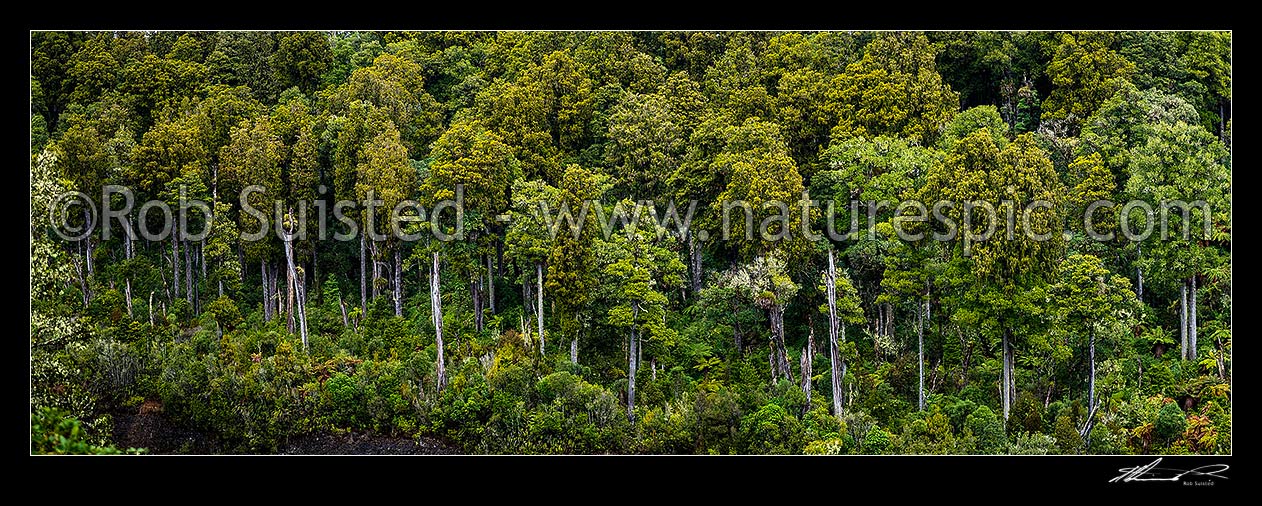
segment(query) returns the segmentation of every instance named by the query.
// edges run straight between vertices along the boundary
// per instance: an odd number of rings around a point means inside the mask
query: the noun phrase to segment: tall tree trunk
[[[444,358],[444,346],[442,332],[443,323],[442,319],[439,263],[437,250],[432,255],[432,261],[430,287],[431,309],[437,347],[437,387],[440,392],[446,386],[446,374]]]
[[[531,318],[535,311],[533,295],[530,289],[532,285],[531,281],[523,277],[521,284],[521,293],[523,310],[521,322],[523,336],[529,341],[531,333],[532,320],[528,326],[526,318]]]
[[[627,410],[628,418],[633,424],[635,420],[634,410],[635,398],[635,388],[636,374],[638,367],[638,335],[637,321],[640,308],[638,302],[632,302],[632,308],[633,314],[630,341],[628,379],[627,393],[628,399]]]
[[[1089,378],[1089,398],[1088,413],[1092,415],[1095,411],[1096,396],[1095,398],[1096,369],[1095,352],[1095,333],[1093,327],[1089,332],[1089,365],[1090,369]],[[1089,428],[1090,422],[1087,423]]]
[[[133,310],[131,288],[131,282],[130,278],[127,278],[125,286],[125,300],[129,319],[133,317]]]
[[[393,293],[395,314],[398,318],[402,316],[402,304],[403,300],[402,277],[401,273],[402,271],[401,252],[402,244],[396,244],[394,251],[393,281],[394,289]]]
[[[1225,107],[1224,103],[1220,100],[1219,106],[1220,110],[1219,119],[1219,133],[1220,141],[1226,143],[1225,119]]]
[[[495,280],[492,262],[493,259],[491,255],[487,255],[486,259],[487,275],[487,290],[488,294],[487,298],[490,311],[492,315],[496,315],[495,286]]]
[[[263,310],[265,322],[270,322],[272,318],[272,313],[269,299],[268,280],[268,274],[266,266],[266,261],[261,259],[260,264],[261,286],[263,294],[262,300]]]
[[[853,395],[850,399],[841,394],[845,391],[844,386],[844,380],[848,371],[847,363],[844,357],[841,357],[840,362],[840,375],[841,381],[838,381],[837,387],[839,391],[839,405],[844,404],[849,405],[849,403],[853,402]],[[844,322],[840,322],[840,342],[843,346],[846,342],[846,327]],[[839,410],[838,418],[842,416]]]
[[[152,327],[155,323],[153,307],[153,297],[155,292],[151,290],[151,293],[148,299],[148,307],[149,319]]]
[[[836,306],[836,294],[835,290],[836,276],[833,252],[830,248],[828,256],[829,263],[826,281],[826,289],[829,317],[830,364],[832,404],[834,416],[841,420],[843,416],[842,401],[842,382],[844,378],[840,373],[839,340],[839,324]]]
[[[360,266],[360,284],[361,306],[361,314],[366,314],[367,310],[367,267],[366,260],[367,251],[365,234],[360,234],[360,246],[359,250]]]
[[[338,304],[341,312],[342,320],[344,328],[350,328],[349,321],[345,303],[341,294],[339,292],[338,299]]]
[[[1186,279],[1181,286],[1180,319],[1181,356],[1184,361],[1190,359],[1188,333],[1188,304],[1187,283]]]
[[[1143,301],[1144,287],[1144,281],[1142,269],[1138,264],[1138,260],[1142,258],[1142,244],[1137,244],[1137,260],[1136,264],[1137,282],[1137,299],[1142,302]]]
[[[172,254],[172,301],[180,296],[180,278],[181,280],[180,269],[178,239],[173,227],[171,238]]]
[[[643,358],[643,337],[642,333],[637,333],[638,336],[636,349],[637,353],[636,361],[637,370],[640,365],[644,363]]]
[[[813,355],[814,357],[814,330],[812,318],[808,318],[808,328],[809,326],[808,339],[806,345],[803,349],[800,361],[800,367],[802,376],[801,381],[801,386],[806,398],[806,402],[802,414],[803,415],[810,411],[812,403]]]
[[[378,241],[374,240],[370,243],[370,260],[372,265],[371,292],[371,296],[374,301],[379,297],[380,293],[378,282],[381,278],[380,271],[380,259],[379,254]]]
[[[775,362],[776,376],[772,376],[777,380],[781,377],[793,382],[792,372],[788,362],[786,345],[784,335],[783,306],[780,304],[773,304],[770,310],[772,332],[773,358]]]
[[[122,237],[124,247],[125,259],[129,261],[133,258],[133,247],[130,236],[126,231],[124,231]],[[129,275],[126,280],[126,286],[125,299],[128,312],[129,318],[133,317],[132,305],[133,306],[131,290],[131,281]]]
[[[576,334],[572,339],[570,346],[570,357],[571,363],[577,365],[578,363],[578,339]]]
[[[925,360],[924,353],[924,339],[925,313],[928,307],[928,294],[926,289],[926,297],[923,302],[922,308],[918,308],[917,314],[918,352],[918,411],[925,411],[924,364]]]
[[[194,301],[194,294],[192,278],[192,272],[191,247],[187,241],[183,241],[184,266],[185,284],[186,282],[185,289],[186,299],[192,304]]]
[[[306,312],[307,304],[307,294],[305,286],[305,276],[301,275],[297,277],[298,305],[298,311],[301,333],[301,338],[305,351],[308,345],[308,332]]]
[[[286,292],[287,314],[287,329],[292,334],[295,330],[295,313],[294,309],[296,285],[295,281],[295,268],[292,238],[287,229],[284,239],[284,249],[286,260]]]
[[[544,353],[545,347],[545,339],[543,323],[543,279],[542,262],[537,262],[536,265],[536,293],[537,300],[536,307],[536,313],[539,337],[540,349],[541,357]]]
[[[1194,274],[1191,279],[1190,307],[1189,328],[1189,348],[1188,350],[1191,361],[1196,361],[1197,357],[1198,343],[1197,287],[1197,278]]]
[[[1006,328],[1003,332],[1002,345],[1002,362],[1001,395],[1004,421],[1007,422],[1009,417],[1011,400],[1010,395],[1011,390],[1009,388],[1011,372],[1008,366],[1009,348],[1009,332]]]

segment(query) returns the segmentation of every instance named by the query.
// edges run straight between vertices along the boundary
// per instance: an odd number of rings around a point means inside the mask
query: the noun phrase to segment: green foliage
[[[398,438],[434,438],[476,453],[914,453],[1051,454],[1231,453],[1232,394],[1231,34],[1224,32],[774,32],[311,32],[35,32],[31,33],[30,348],[33,450],[42,453],[113,453],[131,437],[110,414],[128,409],[198,433],[215,452],[277,452],[302,435],[367,432]],[[52,228],[64,192],[99,196],[104,185],[128,186],[137,199],[104,239],[64,240]],[[178,209],[182,197],[208,203],[212,217],[192,209],[186,233],[210,227],[204,240],[123,241],[120,222],[158,229],[160,211],[141,217],[135,205],[154,198]],[[362,253],[358,241],[316,236],[317,227],[390,233],[391,206],[413,200],[426,216],[403,231],[464,230],[457,241],[374,239]],[[286,246],[271,233],[258,242],[241,236],[262,226],[242,205],[240,191],[265,186],[245,203],[308,232],[293,242],[295,302],[290,308]],[[1152,203],[1154,216],[1128,215],[1131,230],[1153,223],[1158,232],[1139,244],[1120,237],[1121,208],[1095,208],[1089,228],[1116,238],[1092,240],[1082,216],[1094,201]],[[837,264],[838,392],[833,392],[825,268],[830,255]],[[1198,342],[1181,351],[1182,288],[1195,283]],[[955,203],[923,224],[898,203]],[[684,235],[664,215],[669,197],[682,217],[694,198],[697,212]],[[1166,209],[1170,240],[1160,238],[1160,201],[1205,201],[1205,207]],[[376,214],[331,206],[371,195],[383,201]],[[429,214],[439,201],[460,197],[464,213]],[[441,305],[444,349],[438,350],[430,311]],[[994,235],[980,237],[987,227],[977,201],[994,205]],[[858,235],[814,241],[801,231],[845,233],[852,222]],[[72,229],[92,219],[73,206],[65,217]],[[921,366],[928,396],[923,411],[916,403]],[[849,208],[850,200],[888,201],[877,209]],[[434,253],[440,257],[436,290],[428,283]],[[905,241],[896,230],[945,238]],[[438,384],[440,350],[447,383]]]
[[[85,454],[96,455],[111,455],[124,453],[135,454],[144,453],[144,449],[129,448],[124,452],[112,446],[92,444],[81,422],[64,412],[51,408],[43,408],[32,414],[31,430],[32,434],[32,454],[81,455]]]
[[[971,435],[975,440],[975,452],[985,454],[1004,453],[1007,449],[1007,439],[1004,432],[1003,423],[995,413],[986,406],[980,406],[969,414],[964,423],[965,435]]]
[[[994,106],[985,105],[972,108],[962,111],[947,125],[939,141],[944,150],[949,150],[962,138],[978,130],[985,129],[991,136],[996,146],[1002,149],[1008,142],[1008,126]]]
[[[791,416],[784,408],[776,404],[767,404],[755,412],[744,417],[741,421],[741,432],[739,436],[745,453],[758,454],[787,454],[800,453],[804,445],[801,422],[795,417]]]
[[[935,67],[933,50],[924,34],[899,32],[880,35],[866,47],[862,59],[846,67],[846,72],[835,78],[834,89],[839,124],[832,129],[832,137],[895,135],[915,140],[922,145],[931,145],[959,108],[959,95],[943,82]]]
[[[1162,406],[1154,422],[1154,428],[1155,434],[1161,442],[1168,444],[1174,442],[1174,440],[1182,435],[1188,426],[1188,420],[1182,409],[1174,402],[1169,402]]]
[[[891,438],[888,432],[879,427],[873,427],[866,435],[863,442],[863,446],[866,452],[874,454],[879,454],[883,453],[890,448],[891,442]]]
[[[1047,74],[1055,87],[1044,102],[1042,108],[1042,120],[1065,120],[1072,124],[1079,124],[1090,115],[1121,86],[1120,81],[1128,79],[1134,72],[1134,64],[1111,49],[1112,37],[1110,33],[1086,32],[1076,34],[1060,33],[1055,53],[1047,68]]]

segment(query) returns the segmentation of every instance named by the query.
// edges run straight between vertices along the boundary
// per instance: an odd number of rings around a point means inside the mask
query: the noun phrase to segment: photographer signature
[[[1181,481],[1184,476],[1190,475],[1226,479],[1228,477],[1218,474],[1230,468],[1225,464],[1211,464],[1188,470],[1156,467],[1163,459],[1159,458],[1151,463],[1144,466],[1131,467],[1118,469],[1122,474],[1110,480],[1108,483],[1142,481],[1167,482]]]

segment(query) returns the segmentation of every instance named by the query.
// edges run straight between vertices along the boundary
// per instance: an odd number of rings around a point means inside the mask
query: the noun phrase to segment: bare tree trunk
[[[634,424],[635,418],[634,412],[635,396],[635,386],[636,374],[638,367],[638,336],[637,321],[640,308],[638,302],[632,302],[632,308],[633,314],[630,341],[628,379],[627,393],[628,397],[627,412],[629,420]]]
[[[1197,304],[1197,279],[1195,274],[1191,279],[1190,309],[1189,326],[1189,348],[1188,350],[1191,361],[1197,360],[1198,343]]]
[[[268,274],[265,260],[260,260],[261,286],[263,294],[262,302],[265,322],[271,322],[272,316],[270,302],[268,298],[269,291],[268,288]]]
[[[131,288],[131,283],[130,278],[127,278],[125,286],[125,300],[129,318],[133,318],[133,310]]]
[[[180,297],[180,278],[179,251],[177,235],[173,228],[171,237],[172,255],[172,288],[172,299]]]
[[[129,275],[126,280],[125,300],[129,318],[134,317],[133,312],[133,306],[131,290],[131,281]],[[125,259],[129,261],[133,258],[133,249],[130,237],[125,230],[122,236],[124,247]]]
[[[923,302],[922,309],[918,307],[917,314],[918,352],[918,410],[923,412],[925,408],[924,369],[924,328],[925,324],[924,317],[924,311],[927,311],[928,303],[928,296],[926,292],[926,297]]]
[[[286,269],[287,281],[286,285],[288,312],[288,328],[290,332],[298,331],[303,345],[305,351],[308,345],[307,330],[305,315],[305,300],[304,285],[302,277],[299,273],[295,261],[295,248],[293,242],[292,224],[287,227],[283,238],[286,258]],[[297,329],[295,329],[295,318],[297,322]]]
[[[432,254],[432,261],[430,287],[431,307],[437,347],[437,387],[440,392],[446,386],[446,374],[444,358],[444,346],[442,332],[443,323],[442,319],[439,264],[438,254],[435,250]]]
[[[294,309],[296,285],[295,281],[295,268],[292,238],[287,229],[284,239],[284,249],[286,260],[286,291],[287,313],[287,329],[292,334],[295,330],[295,313]]]
[[[793,382],[792,372],[788,362],[787,353],[784,336],[783,306],[779,304],[773,304],[770,310],[773,351],[773,359],[775,363],[776,374],[778,374],[777,380],[781,377]]]
[[[350,328],[349,321],[345,303],[340,293],[339,292],[338,298],[338,302],[341,313],[344,328]]]
[[[486,261],[487,267],[487,280],[488,302],[489,308],[492,315],[496,314],[495,293],[493,264],[491,255],[487,255]]]
[[[1142,244],[1137,244],[1137,263],[1136,267],[1137,277],[1137,292],[1136,292],[1138,300],[1143,301],[1143,295],[1144,291],[1143,284],[1144,279],[1143,277],[1142,268],[1138,265],[1138,261],[1142,256]]]
[[[401,252],[402,244],[396,244],[394,255],[394,271],[393,276],[394,284],[394,307],[396,316],[401,317],[402,313],[403,292],[402,287],[402,277],[401,273],[402,269]]]
[[[805,348],[804,346],[800,360],[800,367],[802,376],[801,381],[801,386],[806,398],[803,415],[810,411],[812,403],[813,356],[814,354],[814,332],[813,321],[808,321],[809,329],[808,338]]]
[[[572,364],[578,364],[578,340],[577,336],[574,336],[570,344],[570,359]]]
[[[1224,103],[1220,100],[1219,106],[1220,110],[1219,119],[1219,133],[1220,141],[1226,143],[1225,118],[1225,108]]]
[[[1184,281],[1181,287],[1180,318],[1181,354],[1183,360],[1190,359],[1188,333],[1188,305],[1187,282]]]
[[[636,349],[637,351],[637,368],[644,363],[643,358],[643,337],[642,333],[638,333],[638,341]]]
[[[528,342],[531,337],[531,327],[533,320],[530,325],[526,325],[526,318],[531,317],[535,311],[533,295],[530,290],[532,283],[523,277],[521,285],[521,293],[523,310],[521,319],[521,323],[523,336]]]
[[[360,241],[359,255],[360,261],[360,284],[361,306],[361,314],[366,314],[367,310],[367,285],[366,280],[367,276],[366,239],[364,234],[360,234]]]
[[[153,301],[154,291],[151,291],[148,301],[149,311],[148,309],[150,323],[152,327],[155,323],[153,308]]]
[[[192,304],[194,301],[194,294],[192,278],[192,270],[191,247],[187,241],[183,241],[184,266],[185,284],[185,291],[186,299]]]
[[[840,374],[841,361],[839,355],[839,322],[836,307],[836,294],[835,290],[836,276],[833,252],[830,248],[828,258],[829,262],[826,285],[826,290],[829,314],[830,370],[831,368],[832,397],[833,413],[840,421],[843,417],[842,398],[842,382],[845,378]]]
[[[536,313],[540,346],[540,351],[541,357],[544,353],[545,347],[545,339],[543,323],[543,279],[542,262],[536,263],[536,293],[537,300],[536,307]]]
[[[297,296],[298,312],[301,334],[301,338],[303,345],[305,351],[308,345],[308,333],[306,313],[306,299],[305,276],[297,276]]]
[[[1003,334],[1002,345],[1002,364],[1001,395],[1004,421],[1007,422],[1009,417],[1011,400],[1009,387],[1011,371],[1008,366],[1009,348],[1009,331],[1005,329]]]
[[[370,254],[372,266],[371,292],[373,301],[379,297],[380,292],[378,282],[381,278],[380,271],[380,267],[378,242],[375,240],[370,243]]]
[[[1094,413],[1096,400],[1095,394],[1096,372],[1095,349],[1095,333],[1093,327],[1089,332],[1089,365],[1090,369],[1089,380],[1089,398],[1088,413]],[[1088,421],[1088,427],[1090,426]]]

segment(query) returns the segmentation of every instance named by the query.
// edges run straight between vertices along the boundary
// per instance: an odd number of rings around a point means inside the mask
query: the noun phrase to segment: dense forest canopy
[[[31,37],[31,408],[33,453],[114,453],[149,444],[119,429],[125,417],[153,416],[214,441],[213,446],[151,447],[150,452],[276,452],[301,435],[355,432],[433,441],[474,453],[1165,454],[1231,453],[1231,34],[1218,32],[32,32]]]

